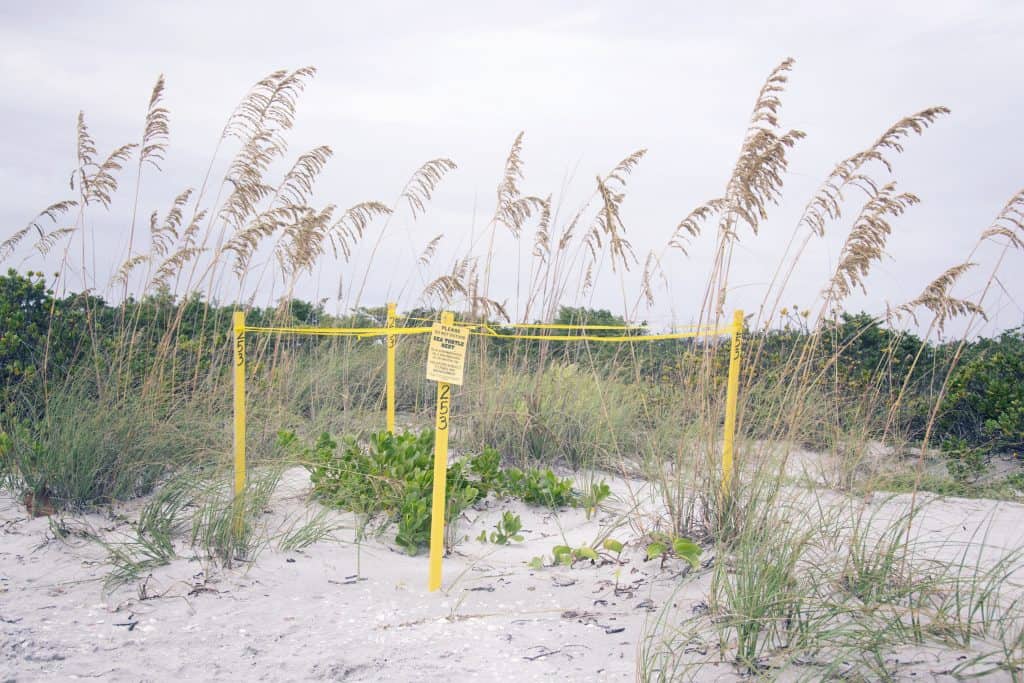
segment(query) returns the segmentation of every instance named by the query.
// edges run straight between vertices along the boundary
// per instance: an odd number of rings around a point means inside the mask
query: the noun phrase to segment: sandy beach
[[[579,563],[573,568],[530,569],[527,562],[565,540],[577,544],[590,543],[614,515],[599,514],[589,522],[582,511],[545,512],[516,503],[495,504],[484,512],[470,511],[461,526],[467,536],[445,562],[443,591],[427,593],[427,555],[412,557],[386,542],[386,535],[355,547],[350,530],[338,531],[339,542],[322,541],[301,552],[281,552],[271,543],[252,564],[219,570],[181,550],[183,557],[141,581],[104,594],[101,586],[109,569],[102,546],[74,535],[74,528],[113,534],[128,521],[93,515],[63,518],[73,534],[63,541],[55,538],[48,518],[29,519],[21,505],[7,496],[0,503],[3,542],[0,548],[0,624],[3,636],[0,676],[4,680],[86,679],[121,680],[215,679],[220,680],[436,680],[449,675],[458,680],[501,680],[513,674],[517,680],[631,680],[634,675],[636,646],[646,620],[670,600],[682,605],[683,595],[676,592],[681,562],[644,562],[641,549],[626,549],[623,565]],[[288,471],[265,521],[269,529],[303,514],[308,488],[304,470]],[[480,529],[490,528],[505,508],[522,514],[526,540],[506,547],[474,541]]]
[[[631,524],[613,510],[599,512],[589,521],[582,510],[546,511],[511,502],[489,500],[485,509],[468,511],[459,526],[461,540],[445,562],[443,590],[427,593],[427,555],[411,557],[389,542],[388,533],[356,546],[344,514],[338,512],[335,539],[321,541],[301,551],[285,552],[275,546],[273,533],[312,513],[307,474],[298,468],[287,471],[263,520],[270,541],[254,562],[219,569],[181,543],[180,558],[139,580],[105,593],[102,583],[110,570],[104,549],[86,534],[115,538],[129,528],[139,500],[113,514],[30,518],[20,503],[8,496],[0,499],[0,680],[11,681],[99,679],[116,681],[229,680],[634,680],[643,635],[660,615],[677,620],[705,609],[713,556],[702,557],[704,567],[692,573],[681,560],[645,561],[636,518]],[[1024,537],[1021,505],[989,501],[949,499],[927,505],[917,532],[921,539],[968,541],[982,527],[989,547],[1018,547]],[[554,544],[592,544],[613,525],[610,535],[628,543],[620,561],[580,562],[573,567],[529,567],[531,558],[550,554]],[[953,680],[945,674],[965,655],[960,652],[908,648],[901,656],[907,680]],[[501,547],[474,540],[479,531],[491,527],[505,508],[522,515],[524,542]],[[701,669],[700,680],[738,680],[735,670],[726,662]],[[902,495],[886,503],[896,509],[907,502]],[[633,496],[643,495],[636,482],[629,483]]]

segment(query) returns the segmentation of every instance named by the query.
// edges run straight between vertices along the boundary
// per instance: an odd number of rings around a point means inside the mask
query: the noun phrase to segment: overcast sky
[[[912,139],[895,166],[901,189],[920,195],[923,203],[895,221],[887,255],[868,278],[869,294],[850,303],[876,313],[912,298],[936,275],[964,258],[1005,201],[1024,184],[1024,87],[1024,2],[930,2],[841,3],[806,2],[768,3],[384,3],[378,8],[366,3],[3,3],[0,7],[0,170],[5,200],[0,207],[1,238],[19,228],[50,202],[69,196],[67,180],[74,163],[75,116],[83,109],[101,153],[138,137],[150,89],[159,74],[165,74],[173,135],[164,173],[145,180],[142,210],[165,209],[178,190],[200,184],[227,116],[252,83],[274,69],[314,65],[320,70],[303,97],[289,147],[293,155],[320,143],[330,145],[336,154],[318,185],[317,200],[347,206],[370,198],[392,203],[408,177],[424,160],[445,155],[460,165],[443,183],[426,216],[414,223],[403,214],[392,227],[397,239],[412,235],[413,245],[389,244],[369,280],[366,304],[400,293],[403,307],[415,305],[422,287],[412,258],[438,232],[446,235],[432,272],[439,272],[479,237],[492,211],[505,156],[517,132],[525,130],[525,193],[560,196],[566,214],[593,193],[594,178],[639,147],[650,151],[630,179],[623,214],[628,235],[640,257],[663,246],[677,223],[697,204],[722,192],[737,154],[757,91],[770,70],[787,56],[796,60],[782,108],[782,123],[808,134],[793,152],[783,200],[757,238],[744,234],[737,249],[728,306],[755,307],[805,204],[835,162],[865,147],[898,118],[935,104],[953,110],[922,137]],[[676,253],[664,263],[671,291],[660,291],[654,309],[639,308],[639,317],[659,322],[692,320],[709,270],[710,229],[686,258]],[[835,265],[848,222],[813,244],[785,299],[810,307]],[[989,331],[1022,324],[1024,280],[1017,275],[1024,254],[1013,254],[986,304],[992,318]],[[96,222],[107,274],[122,257],[130,198]],[[335,298],[338,277],[359,279],[350,266],[328,262],[301,286],[300,296]],[[502,235],[493,294],[516,310],[513,244]],[[623,310],[619,279],[605,271],[589,303]],[[992,250],[978,254],[979,273],[957,291],[961,297],[975,294],[995,261]],[[16,258],[6,265],[39,266]],[[626,284],[635,292],[635,271]]]

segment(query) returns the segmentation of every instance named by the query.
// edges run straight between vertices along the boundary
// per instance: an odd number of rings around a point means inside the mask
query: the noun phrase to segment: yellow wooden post
[[[436,591],[441,587],[442,573],[442,559],[444,552],[444,529],[446,498],[446,484],[451,397],[451,384],[438,381],[437,388],[435,431],[434,466],[432,498],[430,549],[428,591]],[[448,311],[441,313],[441,324],[451,326],[454,322],[454,315]]]
[[[390,433],[394,433],[395,423],[395,385],[396,335],[390,333],[386,338],[387,359],[386,364],[386,430]],[[393,330],[396,325],[396,303],[388,303],[386,327]]]
[[[245,402],[245,312],[236,310],[233,315],[234,367],[234,491],[237,496],[244,491],[246,477],[245,440],[246,407]]]
[[[722,466],[722,490],[723,496],[729,493],[733,471],[734,445],[740,367],[741,363],[742,332],[744,317],[742,310],[735,310],[731,330],[730,360],[728,378]]]

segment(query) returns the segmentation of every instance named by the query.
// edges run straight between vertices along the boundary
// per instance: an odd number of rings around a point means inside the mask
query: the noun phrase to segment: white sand
[[[444,563],[444,591],[427,593],[427,556],[411,557],[389,546],[392,533],[361,546],[361,577],[356,578],[357,548],[347,543],[323,541],[301,552],[281,552],[272,543],[253,564],[228,570],[214,570],[180,543],[182,557],[145,580],[104,595],[101,584],[109,569],[102,547],[81,537],[55,541],[47,518],[29,519],[20,503],[7,496],[0,498],[0,680],[60,680],[86,678],[109,680],[475,680],[633,680],[645,623],[671,602],[673,619],[682,620],[706,598],[710,572],[703,570],[691,581],[680,582],[681,563],[644,562],[638,545],[627,548],[625,564],[532,570],[526,563],[566,539],[573,545],[590,544],[616,516],[608,513],[588,522],[580,510],[554,514],[500,502],[483,512],[470,511],[461,528],[469,536]],[[931,504],[922,520],[923,537],[968,540],[978,525],[987,525],[989,543],[1014,548],[1024,540],[1024,507],[1004,502],[947,500]],[[280,487],[265,521],[271,530],[305,512],[308,483],[303,470],[291,470]],[[525,543],[502,547],[471,540],[510,507],[523,516]],[[960,652],[910,651],[910,680],[942,680]],[[65,520],[70,528],[85,526],[110,536],[124,530],[137,504],[120,519],[92,515]],[[703,669],[701,680],[738,680],[727,663]],[[611,534],[621,540],[637,539],[638,529],[625,526]],[[338,533],[350,541],[350,528]]]
[[[437,680],[449,675],[455,680],[628,680],[634,677],[636,647],[645,619],[671,597],[678,584],[679,563],[642,562],[640,550],[630,550],[624,566],[529,569],[528,560],[567,540],[574,545],[590,544],[601,530],[598,520],[586,521],[581,510],[549,514],[523,506],[500,503],[484,513],[470,511],[461,528],[469,535],[445,561],[443,591],[427,593],[427,556],[412,557],[388,546],[392,533],[361,546],[361,580],[355,579],[357,548],[346,543],[321,542],[301,552],[286,553],[269,546],[251,567],[215,571],[196,559],[181,559],[159,570],[145,583],[146,599],[141,599],[137,582],[103,596],[100,585],[109,568],[98,544],[73,537],[68,543],[54,540],[47,518],[28,519],[22,506],[6,496],[0,500],[0,680],[99,678],[106,680],[226,679]],[[526,542],[509,546],[484,545],[472,539],[510,507],[522,515]],[[303,470],[289,471],[268,517],[271,528],[286,516],[303,514],[306,482]],[[85,524],[110,534],[119,523],[93,514],[68,525]],[[633,534],[627,527],[615,536],[625,539]],[[350,541],[350,529],[338,533]]]

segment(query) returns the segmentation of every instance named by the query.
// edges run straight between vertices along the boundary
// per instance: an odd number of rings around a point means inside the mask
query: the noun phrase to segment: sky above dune
[[[895,220],[885,255],[848,306],[877,313],[915,297],[934,276],[964,260],[1005,202],[1024,185],[1024,137],[1021,133],[1024,3],[1009,2],[789,3],[772,8],[766,3],[324,3],[7,3],[0,6],[0,176],[6,191],[0,210],[0,238],[20,228],[42,208],[66,196],[75,157],[75,117],[84,111],[101,153],[138,138],[150,90],[158,75],[165,74],[172,133],[163,173],[146,172],[140,192],[140,213],[165,209],[181,189],[202,184],[226,118],[254,81],[275,69],[315,65],[319,72],[304,93],[289,142],[292,155],[324,143],[336,153],[317,185],[316,200],[346,206],[374,198],[392,204],[411,173],[428,158],[449,157],[459,165],[441,184],[424,217],[398,213],[367,277],[363,304],[398,298],[404,309],[422,302],[423,285],[473,246],[480,253],[508,149],[519,131],[524,131],[524,193],[554,196],[563,222],[594,194],[595,179],[637,148],[649,150],[629,180],[621,216],[640,263],[625,275],[603,269],[593,291],[564,303],[605,307],[659,324],[690,321],[696,315],[710,267],[714,231],[709,227],[686,254],[662,250],[678,222],[695,206],[724,192],[758,91],[769,71],[788,56],[796,59],[783,100],[781,124],[808,134],[792,151],[782,199],[756,237],[744,232],[736,248],[727,306],[756,309],[805,205],[836,162],[865,147],[897,119],[933,105],[952,109],[922,136],[910,139],[893,167],[900,189],[919,195],[922,203]],[[811,242],[784,296],[787,302],[811,309],[835,267],[851,217]],[[363,280],[373,230],[351,263],[329,259],[299,285],[297,294],[339,311],[352,303],[337,292]],[[128,172],[112,211],[89,219],[97,237],[100,282],[126,257],[125,233],[134,191],[134,172]],[[1010,253],[985,297],[989,332],[1019,325],[1024,321],[1024,280],[1017,275],[1024,254]],[[499,233],[492,293],[516,316],[524,314],[522,283],[530,249]],[[955,293],[975,298],[988,283],[1000,251],[991,244],[971,256],[978,264]],[[649,251],[665,255],[653,306],[637,299],[641,265]],[[435,235],[445,234],[429,271],[415,267],[415,258]],[[43,265],[23,250],[5,264],[25,269]],[[213,165],[215,178],[231,152],[222,148]],[[267,287],[256,298],[275,296]]]

